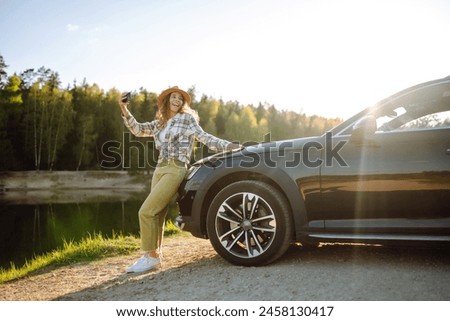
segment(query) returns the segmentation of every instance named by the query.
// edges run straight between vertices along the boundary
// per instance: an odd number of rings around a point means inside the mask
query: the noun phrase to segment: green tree
[[[98,124],[95,118],[96,112],[102,104],[103,96],[103,91],[95,84],[91,86],[84,80],[81,86],[76,86],[71,90],[73,99],[72,101],[74,113],[73,127],[69,135],[67,148],[72,151],[68,154],[72,154],[73,160],[71,163],[71,167],[76,170],[93,168],[98,164],[96,154],[96,144]]]
[[[3,57],[0,53],[0,89],[2,89],[7,78],[7,74],[6,69],[8,67],[5,62]]]
[[[225,126],[227,135],[227,137],[231,137],[230,140],[238,141],[242,143],[251,142],[262,142],[264,134],[268,132],[268,126],[267,122],[264,118],[258,123],[254,110],[251,106],[247,106],[238,111],[234,111],[229,118]]]
[[[95,117],[97,125],[96,150],[97,165],[101,165],[103,161],[111,162],[108,156],[107,150],[109,142],[114,142],[114,144],[123,144],[123,134],[124,128],[123,121],[120,116],[120,111],[118,107],[118,101],[121,93],[116,89],[110,89],[104,97],[101,105],[97,107]],[[119,169],[121,165],[121,159],[117,159],[117,161],[114,165],[116,169]],[[109,163],[107,168],[111,168],[110,166]]]
[[[22,104],[22,100],[21,89],[20,84],[21,86],[21,78],[15,74],[14,75],[8,78],[8,82],[6,84],[3,89],[3,96],[5,103],[10,104],[17,105]]]
[[[3,155],[1,163],[4,165],[0,168],[7,169],[14,169],[21,166],[22,162],[18,154],[18,150],[20,147],[21,137],[21,133],[23,126],[21,115],[22,96],[20,87],[21,81],[20,77],[15,74],[10,76],[2,90],[1,99],[1,121],[0,119],[1,141],[0,146]]]
[[[34,80],[30,71],[29,74],[29,81],[34,81],[30,88],[25,87],[26,93],[26,98],[22,107],[23,128],[22,132],[23,150],[26,159],[34,158],[34,169],[38,170],[42,169],[53,170],[57,160],[61,153],[66,140],[67,135],[71,127],[72,112],[71,97],[70,92],[59,89],[59,77],[57,73],[52,72],[47,69],[41,68],[39,72],[34,75]]]
[[[217,135],[216,122],[216,118],[218,113],[220,102],[211,98],[209,98],[204,94],[199,102],[194,103],[193,108],[198,112],[200,120],[200,124],[205,131],[214,135]]]
[[[8,170],[13,168],[13,164],[16,164],[14,154],[14,150],[11,139],[11,129],[9,125],[10,123],[11,107],[7,100],[4,90],[0,87],[0,147],[1,151],[0,156],[0,170]]]
[[[57,104],[56,109],[54,121],[57,124],[52,124],[52,127],[56,127],[53,132],[53,136],[49,136],[49,143],[51,147],[49,157],[49,169],[52,170],[56,164],[60,154],[63,150],[69,132],[72,127],[72,119],[73,115],[72,102],[72,97],[69,91],[64,91],[62,92],[58,92],[58,97],[54,104]]]

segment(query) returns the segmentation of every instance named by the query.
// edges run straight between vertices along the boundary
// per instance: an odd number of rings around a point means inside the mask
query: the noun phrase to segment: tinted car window
[[[422,128],[446,128],[450,127],[450,111],[444,111],[442,112],[434,113],[427,115],[421,117],[415,120],[409,122],[399,127],[399,130],[408,130]]]
[[[450,127],[450,84],[444,84],[444,85],[427,88],[422,89],[401,97],[396,100],[389,102],[382,108],[378,109],[375,113],[377,124],[377,131],[385,132],[403,130],[401,131],[432,128],[441,128]]]

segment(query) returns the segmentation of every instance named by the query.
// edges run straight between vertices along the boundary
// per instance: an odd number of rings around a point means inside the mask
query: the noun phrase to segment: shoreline
[[[99,170],[95,171],[20,171],[0,172],[0,184],[3,192],[18,190],[38,190],[61,189],[124,189],[145,187],[148,186],[151,175],[146,172],[108,171]]]
[[[50,202],[55,203],[103,201],[114,200],[125,201],[138,197],[142,193],[146,193],[150,190],[151,173],[143,172],[111,171],[36,171],[0,172],[0,204],[37,204]]]

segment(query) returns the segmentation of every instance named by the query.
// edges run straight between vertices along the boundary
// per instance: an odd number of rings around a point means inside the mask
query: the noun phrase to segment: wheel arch
[[[294,237],[296,240],[299,233],[307,223],[306,214],[306,209],[303,201],[300,196],[299,188],[293,180],[284,172],[280,170],[272,171],[269,176],[268,174],[253,170],[249,170],[245,171],[238,171],[225,174],[218,179],[208,185],[203,191],[200,204],[201,208],[199,209],[201,214],[200,220],[201,222],[201,231],[207,238],[206,223],[206,218],[210,202],[205,200],[212,200],[218,192],[226,186],[237,181],[251,180],[262,181],[274,187],[284,195],[289,205],[291,211],[291,215],[294,223]]]

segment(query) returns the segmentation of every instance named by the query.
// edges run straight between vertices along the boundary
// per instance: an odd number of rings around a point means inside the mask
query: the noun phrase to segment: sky
[[[243,105],[261,103],[275,106],[278,110],[291,110],[311,115],[346,118],[390,95],[412,85],[450,75],[450,0],[227,0],[128,0],[124,1],[104,0],[40,0],[0,0],[0,53],[8,66],[8,75],[43,66],[59,73],[63,88],[85,80],[89,85],[96,84],[106,91],[113,88],[123,91],[138,91],[141,87],[156,93],[175,85],[185,89],[195,86],[198,97],[204,94],[213,98],[239,102]]]

